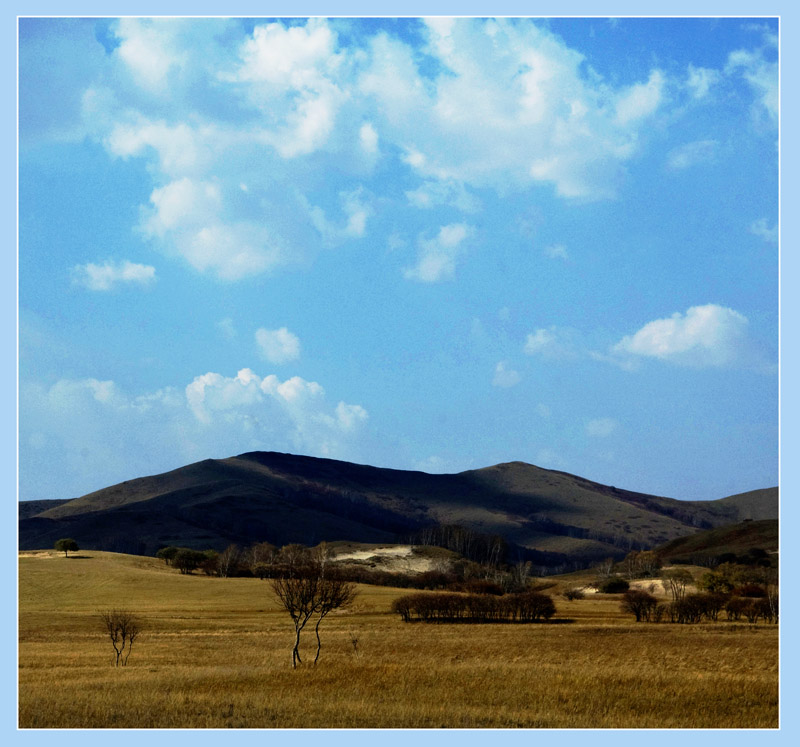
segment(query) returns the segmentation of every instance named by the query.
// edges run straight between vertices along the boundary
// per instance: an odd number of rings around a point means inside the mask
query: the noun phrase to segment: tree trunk
[[[316,654],[314,660],[314,666],[316,666],[318,660],[320,655],[321,646],[321,642],[319,634],[319,627],[322,620],[324,616],[320,616],[315,626],[315,631],[317,643],[317,647]]]
[[[293,669],[296,669],[298,663],[302,663],[299,652],[299,645],[301,628],[296,626],[296,637],[294,645],[292,652],[292,663]]]

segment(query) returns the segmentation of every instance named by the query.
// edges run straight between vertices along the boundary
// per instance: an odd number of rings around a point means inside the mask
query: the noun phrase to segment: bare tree
[[[321,579],[318,567],[309,563],[303,569],[293,565],[288,572],[270,580],[271,587],[275,595],[283,607],[289,614],[293,622],[295,630],[295,639],[292,651],[292,667],[296,669],[298,663],[302,663],[299,651],[300,636],[303,629],[310,619],[316,612],[321,600],[320,587]]]
[[[678,602],[684,599],[687,585],[692,584],[694,580],[692,575],[687,569],[675,569],[662,572],[661,582],[665,592],[671,594],[673,601]]]
[[[140,622],[136,616],[128,610],[115,609],[100,613],[100,615],[115,652],[115,667],[126,666],[134,642],[139,635],[141,628]]]
[[[252,545],[246,549],[243,553],[245,563],[247,564],[254,573],[257,567],[270,564],[277,550],[275,546],[267,542],[260,542]]]
[[[612,570],[614,566],[614,562],[613,558],[607,558],[594,566],[594,568],[596,575],[599,580],[604,580],[610,578],[612,574]]]
[[[333,610],[346,606],[352,602],[357,593],[355,584],[347,582],[334,572],[329,570],[320,580],[319,595],[316,612],[318,616],[315,627],[315,632],[317,643],[317,648],[314,662],[315,666],[320,656],[321,644],[319,629],[322,620]]]
[[[239,547],[234,544],[230,544],[227,548],[218,555],[216,559],[216,573],[221,577],[228,577],[234,573],[238,565],[241,554]]]

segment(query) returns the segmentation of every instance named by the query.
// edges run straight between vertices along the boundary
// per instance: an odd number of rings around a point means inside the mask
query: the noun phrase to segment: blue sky
[[[21,19],[19,42],[19,178],[20,498],[69,498],[133,477],[256,449],[288,451],[408,469],[447,473],[517,459],[622,487],[681,498],[714,498],[778,483],[778,125],[777,21],[766,19],[349,20],[127,20]]]

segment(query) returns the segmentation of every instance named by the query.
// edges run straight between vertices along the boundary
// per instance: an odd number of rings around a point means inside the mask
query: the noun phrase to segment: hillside
[[[771,554],[778,552],[779,540],[778,522],[775,518],[756,521],[748,520],[732,525],[716,528],[673,540],[655,550],[667,562],[696,562],[730,553],[737,555],[744,555],[751,550],[764,550]]]
[[[58,537],[73,536],[84,548],[148,554],[167,544],[220,549],[232,542],[245,544],[256,541],[315,544],[321,541],[389,542],[405,540],[427,526],[456,523],[482,533],[498,534],[517,547],[549,554],[533,557],[548,565],[622,555],[632,548],[655,546],[696,531],[739,521],[741,511],[749,518],[770,518],[777,514],[777,488],[711,501],[685,501],[648,495],[606,486],[569,474],[515,462],[449,475],[386,469],[332,460],[268,452],[253,452],[226,459],[203,461],[163,474],[127,481],[55,506],[20,521],[20,549],[50,548]]]

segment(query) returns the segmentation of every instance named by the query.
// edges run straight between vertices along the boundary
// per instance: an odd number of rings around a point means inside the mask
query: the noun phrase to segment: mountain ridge
[[[578,476],[516,461],[453,474],[435,474],[375,467],[323,458],[269,452],[250,452],[223,459],[206,459],[165,473],[133,479],[66,501],[31,516],[20,514],[20,549],[51,546],[58,537],[73,536],[82,547],[150,554],[162,546],[172,544],[220,549],[232,542],[268,541],[277,544],[342,540],[383,542],[409,537],[426,526],[456,523],[478,532],[500,535],[521,551],[537,552],[550,561],[583,562],[660,544],[695,531],[733,523],[744,518],[777,519],[778,488],[766,488],[711,501],[684,501],[606,486]]]

